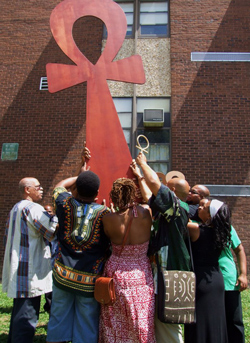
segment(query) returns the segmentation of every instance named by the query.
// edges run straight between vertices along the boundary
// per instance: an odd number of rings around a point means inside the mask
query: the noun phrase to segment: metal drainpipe
[[[135,158],[136,152],[136,139],[135,134],[137,126],[137,115],[136,96],[136,84],[133,84],[133,102],[132,125],[132,137],[131,142],[132,146],[131,148],[132,154],[132,158]],[[135,0],[135,12],[134,16],[135,24],[134,26],[135,28],[134,47],[135,55],[137,52],[138,30],[139,28],[138,22],[139,14],[139,0]]]

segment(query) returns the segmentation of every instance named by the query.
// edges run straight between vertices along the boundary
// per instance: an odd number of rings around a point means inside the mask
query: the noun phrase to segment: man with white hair
[[[19,183],[19,188],[22,200],[14,205],[9,214],[6,230],[6,242],[2,280],[2,290],[7,293],[8,297],[13,298],[13,307],[10,324],[8,343],[32,343],[39,315],[41,295],[52,291],[52,274],[50,262],[50,251],[48,246],[46,246],[44,238],[50,241],[54,236],[57,221],[46,212],[42,206],[38,204],[42,199],[43,193],[43,189],[38,180],[32,177],[25,177]]]

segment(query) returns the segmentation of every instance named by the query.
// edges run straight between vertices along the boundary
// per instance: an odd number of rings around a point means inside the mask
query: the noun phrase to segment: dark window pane
[[[146,136],[149,141],[149,143],[170,143],[170,130],[158,129],[154,130],[138,129],[137,132],[137,137],[138,135],[142,135]]]
[[[142,25],[141,28],[141,35],[167,35],[167,25]]]
[[[132,31],[132,26],[129,26],[128,24],[127,29],[126,37],[131,37],[133,32]]]

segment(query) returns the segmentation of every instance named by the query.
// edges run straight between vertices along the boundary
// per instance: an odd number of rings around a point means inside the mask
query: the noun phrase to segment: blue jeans
[[[92,297],[90,298],[74,294],[74,293],[63,290],[53,285],[53,298],[47,332],[47,342],[54,342],[71,341],[74,343],[98,343],[99,325],[100,304]]]

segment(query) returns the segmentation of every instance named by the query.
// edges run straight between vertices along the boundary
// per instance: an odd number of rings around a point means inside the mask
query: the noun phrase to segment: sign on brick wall
[[[3,143],[2,148],[1,156],[1,160],[6,161],[17,160],[18,155],[18,151],[19,145],[18,143]]]

